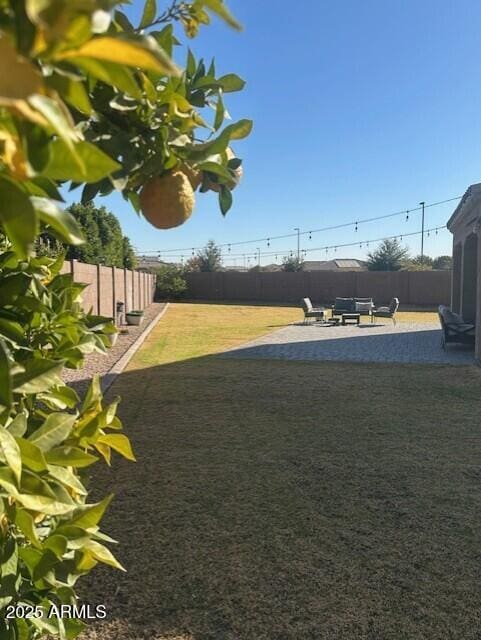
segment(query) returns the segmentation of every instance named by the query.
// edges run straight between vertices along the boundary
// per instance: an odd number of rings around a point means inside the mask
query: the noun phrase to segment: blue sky
[[[240,35],[216,20],[189,44],[198,56],[215,57],[219,73],[237,72],[248,82],[242,94],[228,94],[226,103],[233,118],[252,117],[256,125],[251,137],[233,146],[244,162],[244,179],[234,194],[234,206],[225,219],[219,212],[215,194],[198,194],[195,212],[189,222],[175,230],[157,231],[136,215],[118,194],[102,200],[115,214],[139,251],[197,247],[211,238],[224,243],[285,234],[298,227],[305,231],[416,207],[420,201],[433,202],[461,195],[470,183],[481,181],[481,41],[479,37],[481,3],[474,1],[420,0],[347,0],[342,3],[322,0],[279,1],[231,0],[228,5],[245,26]],[[406,223],[404,216],[349,228],[302,237],[303,249],[409,233],[420,228],[420,215],[412,213]],[[236,253],[275,250],[281,255],[297,246],[294,238],[270,243],[255,243],[231,250]],[[451,253],[451,235],[445,231],[425,237],[425,253],[435,255]],[[365,257],[366,245],[329,252],[310,251],[306,259],[333,257]],[[456,203],[426,209],[426,226],[444,225]],[[414,253],[419,253],[420,237],[404,241]],[[143,2],[134,0],[129,15],[139,15]]]

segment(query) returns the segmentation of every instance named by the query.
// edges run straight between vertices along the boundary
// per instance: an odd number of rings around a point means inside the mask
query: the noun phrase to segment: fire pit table
[[[354,323],[358,325],[360,324],[360,314],[358,313],[343,313],[342,316],[342,324],[343,326],[347,324],[352,324]]]

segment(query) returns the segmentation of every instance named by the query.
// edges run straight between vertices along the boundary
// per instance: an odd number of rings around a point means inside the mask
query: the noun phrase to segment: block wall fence
[[[331,271],[279,272],[258,272],[238,273],[234,272],[192,273],[187,274],[188,298],[200,300],[250,301],[264,302],[299,303],[302,297],[310,297],[313,302],[325,304],[333,302],[335,297],[372,297],[377,305],[386,304],[394,297],[399,297],[401,306],[422,307],[434,307],[440,304],[450,305],[451,271],[411,271],[385,272],[375,271],[341,272]]]
[[[88,285],[83,294],[83,306],[86,311],[92,309],[93,313],[110,317],[116,318],[116,303],[122,301],[125,305],[125,311],[146,309],[153,301],[155,290],[155,278],[154,274],[120,268],[82,263],[76,260],[66,260],[62,269],[62,273],[71,273],[76,282],[83,283]]]

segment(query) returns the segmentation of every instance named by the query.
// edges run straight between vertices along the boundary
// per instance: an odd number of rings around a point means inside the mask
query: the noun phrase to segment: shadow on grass
[[[98,468],[95,485],[99,497],[110,491],[117,493],[102,528],[121,542],[116,554],[127,570],[125,574],[98,567],[82,584],[86,602],[107,605],[108,621],[95,623],[84,637],[99,640],[127,639],[238,640],[341,640],[417,638],[474,640],[478,635],[481,588],[480,548],[481,492],[479,418],[481,407],[479,369],[442,367],[234,360],[208,357],[123,373],[110,392],[124,396],[120,412],[138,459],[136,464],[116,460],[112,469]]]

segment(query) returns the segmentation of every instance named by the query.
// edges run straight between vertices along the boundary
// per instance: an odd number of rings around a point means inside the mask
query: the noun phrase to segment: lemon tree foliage
[[[132,25],[116,0],[0,0],[0,639],[33,640],[47,634],[73,639],[82,629],[80,621],[47,616],[51,606],[76,602],[76,581],[100,562],[122,569],[109,547],[113,542],[99,527],[111,497],[92,504],[85,481],[92,465],[101,459],[110,465],[112,451],[132,461],[135,457],[116,413],[118,398],[104,402],[98,378],[93,380],[84,399],[62,381],[64,367],[80,368],[86,355],[108,349],[116,329],[110,320],[81,310],[82,286],[62,271],[64,256],[37,251],[41,237],[53,237],[61,245],[80,246],[84,241],[83,232],[73,216],[62,208],[61,187],[81,190],[83,203],[117,189],[138,209],[147,200],[145,216],[162,228],[166,215],[174,225],[191,214],[195,189],[217,191],[223,214],[231,207],[231,192],[240,179],[240,161],[231,149],[231,142],[250,134],[251,121],[225,122],[224,94],[242,89],[244,82],[234,74],[217,75],[214,63],[207,65],[189,51],[180,65],[172,61],[179,42],[174,32],[178,23],[190,38],[215,15],[237,29],[238,25],[221,0],[174,1],[162,8],[147,0],[139,25]],[[37,606],[41,616],[7,616],[8,607]]]

